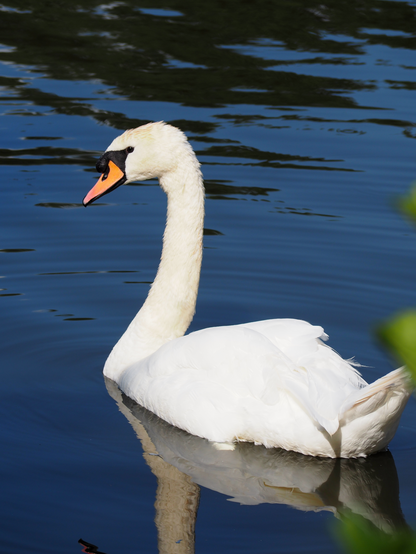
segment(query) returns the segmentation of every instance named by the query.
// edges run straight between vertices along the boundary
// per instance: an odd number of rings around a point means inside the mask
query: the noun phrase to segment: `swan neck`
[[[109,378],[116,379],[115,370],[118,374],[127,367],[150,355],[166,342],[184,335],[192,320],[195,310],[201,267],[204,212],[204,191],[202,177],[196,157],[191,150],[192,156],[183,156],[175,171],[168,173],[160,178],[160,184],[167,195],[167,217],[163,240],[162,254],[157,274],[144,304],[124,334],[114,348],[106,364],[104,371]]]

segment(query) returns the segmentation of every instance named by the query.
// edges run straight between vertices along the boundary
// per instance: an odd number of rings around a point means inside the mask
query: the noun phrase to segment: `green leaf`
[[[414,220],[416,224],[416,186],[413,187],[406,196],[399,198],[398,203],[400,210],[407,216]]]
[[[393,353],[400,360],[406,365],[411,374],[416,384],[416,310],[407,310],[397,315],[391,320],[382,325],[378,330],[378,334],[382,341]]]
[[[346,551],[355,554],[416,554],[416,535],[407,529],[399,530],[391,534],[386,533],[379,530],[362,517],[355,516],[347,519],[343,518],[343,523],[338,525],[337,534]]]

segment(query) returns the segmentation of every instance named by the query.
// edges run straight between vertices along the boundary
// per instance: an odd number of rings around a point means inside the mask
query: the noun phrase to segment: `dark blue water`
[[[300,318],[324,326],[336,351],[363,364],[362,373],[369,382],[388,372],[395,364],[375,340],[374,327],[400,309],[415,304],[416,232],[395,209],[395,199],[406,192],[416,177],[416,3],[391,1],[347,2],[318,2],[194,3],[187,1],[101,4],[84,0],[73,6],[11,0],[0,11],[0,200],[1,412],[2,552],[81,553],[80,537],[107,554],[138,551],[183,552],[187,541],[169,532],[170,527],[192,538],[198,493],[193,481],[201,486],[195,534],[195,552],[335,552],[332,530],[336,516],[359,512],[384,530],[416,522],[416,404],[411,398],[389,453],[363,462],[315,461],[247,445],[228,452],[167,427],[106,388],[101,369],[109,352],[144,300],[158,265],[165,217],[165,197],[156,182],[125,186],[85,210],[80,202],[97,178],[94,161],[121,131],[152,120],[165,120],[185,130],[201,162],[207,191],[204,261],[197,310],[191,329],[278,317]],[[190,497],[195,508],[183,513],[180,502]],[[180,514],[184,517],[170,526],[162,519]]]

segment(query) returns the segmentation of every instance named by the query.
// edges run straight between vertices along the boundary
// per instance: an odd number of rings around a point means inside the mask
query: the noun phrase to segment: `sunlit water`
[[[384,530],[416,522],[416,405],[411,398],[389,453],[362,462],[319,462],[247,445],[225,452],[164,425],[106,388],[101,369],[108,353],[142,303],[158,266],[165,215],[165,197],[155,182],[125,186],[85,210],[80,202],[97,177],[94,161],[120,131],[153,120],[165,120],[185,130],[201,162],[207,190],[204,261],[197,310],[191,329],[276,317],[301,318],[324,327],[335,350],[364,364],[361,372],[369,382],[388,372],[394,364],[374,339],[374,326],[401,308],[415,304],[416,232],[395,209],[395,198],[407,191],[416,175],[416,2],[373,1],[357,5],[349,3],[241,3],[143,2],[78,2],[75,8],[16,0],[0,7],[0,144],[1,176],[0,254],[1,356],[2,530],[0,541],[2,552],[80,553],[79,538],[96,545],[102,553],[153,552],[161,551],[182,552],[196,515],[197,484],[201,485],[195,540],[195,552],[332,552],[337,549],[330,530],[336,514],[361,513]],[[174,511],[180,512],[180,499],[192,495],[194,508],[172,528],[183,530],[183,538],[169,533],[161,515],[169,504],[162,490],[171,483]]]

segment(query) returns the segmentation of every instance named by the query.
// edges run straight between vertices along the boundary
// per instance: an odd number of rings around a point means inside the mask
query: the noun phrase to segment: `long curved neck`
[[[112,351],[106,363],[104,373],[113,380],[127,367],[152,353],[165,343],[184,334],[192,320],[195,310],[201,266],[204,211],[204,189],[199,164],[192,150],[183,152],[175,170],[168,173],[160,178],[160,184],[168,196],[167,219],[163,240],[163,247],[158,272],[144,304]]]
[[[179,167],[174,174],[167,175],[161,179],[161,187],[175,192],[167,192],[168,197],[167,220],[163,240],[162,254],[157,274],[148,296],[137,317],[142,334],[154,344],[152,351],[171,339],[181,336],[185,333],[194,315],[198,290],[202,257],[202,246],[204,207],[204,192],[199,170],[191,176]],[[179,190],[171,186],[173,180],[183,181],[183,185]]]

